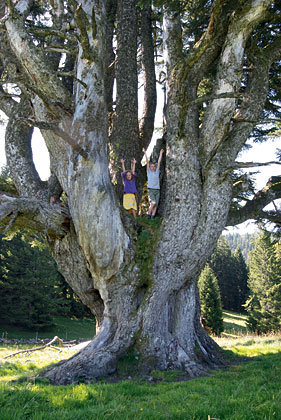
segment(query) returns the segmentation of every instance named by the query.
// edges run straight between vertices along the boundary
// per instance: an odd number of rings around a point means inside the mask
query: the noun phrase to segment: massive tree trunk
[[[71,20],[69,34],[60,19],[65,12],[56,6],[56,27],[45,29],[46,33],[64,37],[79,49],[71,73],[56,73],[47,55],[36,47],[25,24],[32,2],[21,0],[14,7],[11,1],[4,18],[5,36],[0,42],[9,42],[15,66],[13,75],[6,82],[16,81],[21,90],[20,102],[3,102],[2,108],[10,118],[6,139],[7,160],[20,198],[2,195],[0,218],[9,226],[24,225],[41,231],[50,247],[59,269],[75,292],[91,310],[97,319],[98,333],[90,344],[75,356],[47,372],[46,376],[55,384],[68,384],[80,376],[90,379],[114,372],[120,357],[131,347],[138,355],[143,371],[154,369],[182,369],[192,377],[224,363],[222,352],[200,325],[200,308],[197,287],[197,278],[227,222],[232,198],[232,173],[237,155],[255,124],[244,119],[251,112],[256,120],[266,99],[266,89],[259,89],[252,78],[239,105],[237,99],[243,75],[242,68],[248,38],[264,17],[270,1],[256,0],[239,9],[230,1],[215,1],[207,30],[188,56],[184,51],[179,13],[166,9],[163,26],[163,47],[166,69],[167,102],[166,153],[166,189],[161,224],[152,224],[143,220],[132,220],[119,206],[109,172],[109,163],[123,157],[130,159],[134,156],[139,158],[144,139],[148,142],[152,134],[151,124],[155,111],[155,90],[145,78],[145,108],[139,131],[137,116],[137,56],[138,10],[135,1],[119,0],[115,9],[111,0],[71,2],[75,29]],[[52,175],[48,183],[40,180],[33,165],[30,145],[32,129],[23,123],[40,127],[50,154]],[[198,85],[216,60],[217,72],[212,94],[206,99],[198,98]],[[111,21],[117,18],[116,68],[117,100],[114,118],[110,99],[113,83],[112,62],[115,53],[111,48],[114,29]],[[143,60],[147,75],[151,74],[152,40],[143,35]],[[277,43],[273,43],[261,59],[265,77],[279,50]],[[142,11],[142,29],[147,31],[151,13]],[[58,198],[62,190],[66,195],[65,201],[48,202],[51,196]],[[210,104],[202,117],[199,107],[203,102]],[[62,81],[62,77],[72,77],[74,88],[70,85]],[[253,108],[252,96],[261,103],[260,108]],[[48,55],[55,47],[45,44]],[[55,51],[66,52],[67,42],[61,51],[57,46]],[[7,62],[1,57],[3,70]],[[41,29],[31,28],[33,34]]]

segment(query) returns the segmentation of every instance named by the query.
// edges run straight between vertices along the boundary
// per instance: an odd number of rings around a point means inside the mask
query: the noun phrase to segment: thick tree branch
[[[28,32],[41,36],[44,36],[49,37],[50,35],[64,39],[68,40],[69,41],[75,45],[77,45],[77,37],[71,35],[64,31],[54,30],[56,29],[45,27],[30,27],[28,30]]]
[[[224,146],[225,151],[231,161],[233,162],[248,138],[253,129],[256,124],[261,122],[259,118],[261,114],[268,94],[269,72],[270,69],[272,56],[266,52],[260,50],[253,40],[247,50],[247,57],[251,70],[247,75],[247,83],[242,102],[232,120],[231,128]],[[278,45],[274,43],[274,50]]]
[[[234,170],[244,168],[258,167],[265,166],[273,165],[274,164],[281,165],[281,162],[279,161],[260,162],[240,162],[236,161],[235,164],[230,167],[225,171],[221,174],[221,179],[223,179],[230,173]]]
[[[13,181],[19,193],[24,196],[42,198],[47,198],[47,189],[45,183],[40,178],[34,164],[31,146],[31,142],[33,131],[33,129],[22,122],[22,118],[32,115],[33,111],[29,99],[22,95],[20,102],[14,104],[12,115],[9,116],[9,121],[6,129],[5,138],[5,147],[7,162],[10,169]]]
[[[21,118],[20,120],[27,125],[32,127],[36,127],[42,130],[50,130],[52,131],[61,138],[69,145],[71,146],[73,150],[74,150],[86,159],[87,157],[88,159],[88,153],[78,144],[77,140],[76,140],[65,131],[59,127],[56,123],[51,123],[44,121],[38,121],[28,118]]]
[[[252,31],[260,22],[264,20],[265,13],[270,4],[270,0],[265,1],[260,0],[254,2],[248,1],[248,7],[243,7],[233,15],[229,25],[217,72],[217,76],[213,93],[216,95],[227,92],[238,93],[241,85],[242,71],[244,54],[246,43]],[[210,162],[228,135],[230,123],[236,108],[237,101],[233,97],[233,100],[214,100],[208,107],[204,117],[202,128],[202,136],[204,139],[206,157],[206,161]],[[213,116],[216,115],[215,123]]]
[[[144,101],[142,117],[140,123],[140,132],[142,140],[142,146],[146,148],[149,144],[154,130],[154,121],[156,109],[157,96],[156,87],[156,78],[154,60],[154,54],[153,35],[151,17],[151,8],[150,6],[141,10],[141,32],[142,54],[142,64],[144,79]]]
[[[275,176],[270,178],[266,185],[263,189],[256,193],[254,197],[246,203],[243,207],[238,210],[230,210],[226,226],[233,226],[244,222],[250,219],[260,220],[266,218],[271,215],[272,218],[272,212],[265,212],[263,209],[274,200],[281,198],[281,176]]]
[[[171,10],[169,6],[164,8],[163,25],[163,33],[164,55],[165,61],[168,74],[169,77],[174,68],[178,65],[179,62],[182,62],[184,56],[183,55],[182,32],[180,18],[179,13]]]
[[[88,32],[90,29],[90,23],[86,13],[85,12],[82,7],[82,5],[77,3],[76,0],[71,0],[71,2],[74,8],[74,15],[75,21],[80,32],[79,39],[83,52],[83,57],[88,60],[90,61],[94,61],[94,51],[90,43]]]
[[[198,42],[194,46],[190,53],[184,61],[183,65],[184,67],[181,79],[181,83],[193,81],[196,85],[198,83],[206,72],[210,65],[212,65],[220,52],[227,33],[230,17],[235,7],[235,6],[232,0],[224,1],[217,0],[213,2],[212,11],[210,18],[208,27]]]
[[[141,146],[139,142],[138,103],[137,55],[137,17],[136,0],[125,0],[119,3],[118,1],[116,18],[117,22],[117,44],[115,72],[116,78],[116,111],[114,116],[111,140],[114,152],[118,158],[124,157],[131,160],[133,157],[140,158],[141,150]]]
[[[15,19],[11,16],[4,22],[11,47],[29,78],[29,79],[44,96],[52,101],[56,101],[64,105],[64,108],[71,109],[71,97],[69,93],[55,73],[52,67],[46,60],[44,53],[36,47],[26,30],[24,24],[24,20],[20,19],[21,18]]]
[[[113,91],[114,80],[115,72],[115,53],[113,47],[113,37],[117,3],[113,0],[106,0],[105,5],[106,11],[104,19],[104,31],[103,35],[104,49],[104,66],[106,70],[104,75],[105,79],[104,81],[105,85],[105,98],[109,114],[112,115]]]
[[[68,210],[64,205],[56,204],[51,205],[43,201],[26,198],[13,197],[0,193],[0,220],[1,226],[5,228],[11,221],[12,226],[30,229],[34,231],[44,233],[49,237],[54,239],[63,237],[66,233],[68,231],[70,218]]]

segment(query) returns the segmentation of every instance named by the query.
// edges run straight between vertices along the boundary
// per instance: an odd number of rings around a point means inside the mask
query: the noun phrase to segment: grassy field
[[[72,319],[60,317],[56,317],[54,320],[54,327],[46,331],[27,330],[19,327],[13,326],[9,326],[0,323],[0,338],[11,339],[21,339],[19,338],[28,339],[37,339],[52,338],[55,336],[57,336],[64,340],[85,339],[89,339],[94,336],[95,328],[95,323],[94,319]]]
[[[69,357],[74,351],[65,349],[60,354],[57,350],[49,349],[27,354],[20,354],[15,357],[3,360],[4,356],[15,350],[15,346],[0,346],[0,420],[75,420],[134,419],[157,420],[161,419],[198,420],[262,420],[281,419],[280,401],[281,393],[280,383],[281,367],[281,335],[271,335],[259,337],[244,334],[246,330],[245,319],[242,315],[225,312],[226,332],[217,341],[229,355],[237,356],[242,358],[251,357],[250,361],[242,362],[222,370],[211,372],[211,376],[185,381],[175,381],[178,372],[153,372],[151,376],[158,380],[154,382],[125,380],[114,384],[108,384],[103,381],[97,383],[55,387],[49,385],[43,380],[35,379],[41,369],[59,360]]]

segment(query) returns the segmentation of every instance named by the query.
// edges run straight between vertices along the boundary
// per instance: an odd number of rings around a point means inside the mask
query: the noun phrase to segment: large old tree
[[[1,80],[0,108],[9,118],[6,134],[7,163],[17,192],[13,194],[3,190],[0,201],[0,219],[6,230],[21,226],[40,232],[48,243],[61,273],[96,317],[99,332],[86,348],[69,360],[47,372],[47,377],[56,384],[70,383],[78,377],[94,378],[114,372],[119,358],[130,348],[137,353],[143,370],[179,368],[194,376],[223,363],[219,349],[202,328],[196,280],[225,226],[240,223],[250,218],[269,219],[280,223],[280,213],[262,209],[280,195],[280,178],[271,179],[261,191],[245,198],[245,178],[236,171],[251,164],[236,161],[238,154],[257,125],[265,119],[272,121],[278,110],[278,93],[274,84],[281,54],[281,42],[279,32],[280,2],[267,0],[207,0],[158,2],[126,0],[7,0],[1,2],[0,63]],[[147,222],[132,220],[120,207],[120,158],[140,160],[142,147],[148,147],[153,132],[156,103],[156,80],[165,84],[163,144],[166,152],[160,226],[148,226],[148,241],[143,241],[142,230]],[[51,176],[47,182],[39,178],[32,159],[31,140],[34,127],[40,128],[50,154]],[[143,84],[144,95],[142,117],[138,118],[138,84]],[[138,165],[138,189],[142,188],[146,172]],[[50,197],[55,197],[56,202],[50,204]]]

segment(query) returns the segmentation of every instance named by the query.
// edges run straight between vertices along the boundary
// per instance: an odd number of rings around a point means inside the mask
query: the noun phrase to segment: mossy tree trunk
[[[46,375],[54,384],[69,384],[79,377],[92,378],[109,374],[115,371],[119,358],[131,347],[137,352],[144,370],[173,368],[185,370],[192,377],[224,362],[219,349],[201,326],[197,282],[198,275],[212,251],[231,214],[232,176],[236,157],[255,124],[246,120],[250,112],[252,120],[258,119],[268,91],[251,75],[238,108],[237,98],[242,81],[244,57],[248,38],[264,17],[270,1],[248,1],[245,7],[238,8],[230,1],[214,3],[208,28],[190,54],[185,54],[179,13],[168,9],[164,11],[163,34],[167,93],[166,162],[166,188],[162,222],[160,226],[131,220],[120,208],[109,172],[109,161],[139,156],[144,141],[148,142],[152,134],[151,125],[155,111],[155,91],[146,80],[145,111],[139,128],[137,118],[137,57],[138,9],[135,1],[118,1],[116,10],[111,0],[70,2],[71,21],[55,0],[51,15],[56,27],[43,29],[48,36],[40,50],[30,35],[42,30],[26,26],[26,18],[31,14],[32,2],[21,0],[13,7],[11,1],[4,19],[5,33],[0,40],[3,45],[8,45],[14,64],[8,81],[16,80],[21,90],[20,102],[1,97],[1,106],[10,119],[6,140],[7,160],[20,197],[2,196],[0,214],[3,223],[18,226],[22,225],[42,232],[51,249],[60,270],[73,289],[96,316],[98,323],[98,334],[88,346],[69,360],[51,369]],[[24,134],[25,123],[40,127],[50,154],[52,175],[48,182],[41,182],[32,161],[30,129]],[[48,57],[54,46],[47,44],[53,35],[66,38],[60,53],[76,54],[72,74],[54,71],[54,62],[49,62]],[[198,86],[215,62],[217,71],[212,95],[205,100],[208,106],[202,118],[197,105],[204,102],[198,95]],[[270,66],[280,51],[277,43],[272,43],[259,60],[259,68],[267,80]],[[149,41],[146,34],[142,37],[145,73],[151,74],[152,33]],[[116,108],[110,103],[114,63],[109,63],[114,54],[117,89]],[[142,28],[151,28],[150,12],[142,13]],[[49,204],[50,196],[58,197],[63,190],[68,201]],[[115,18],[117,51],[112,51]],[[1,71],[6,71],[7,63],[1,52]],[[147,229],[147,240],[142,243],[140,229]],[[73,78],[73,87],[64,82],[64,77]]]

